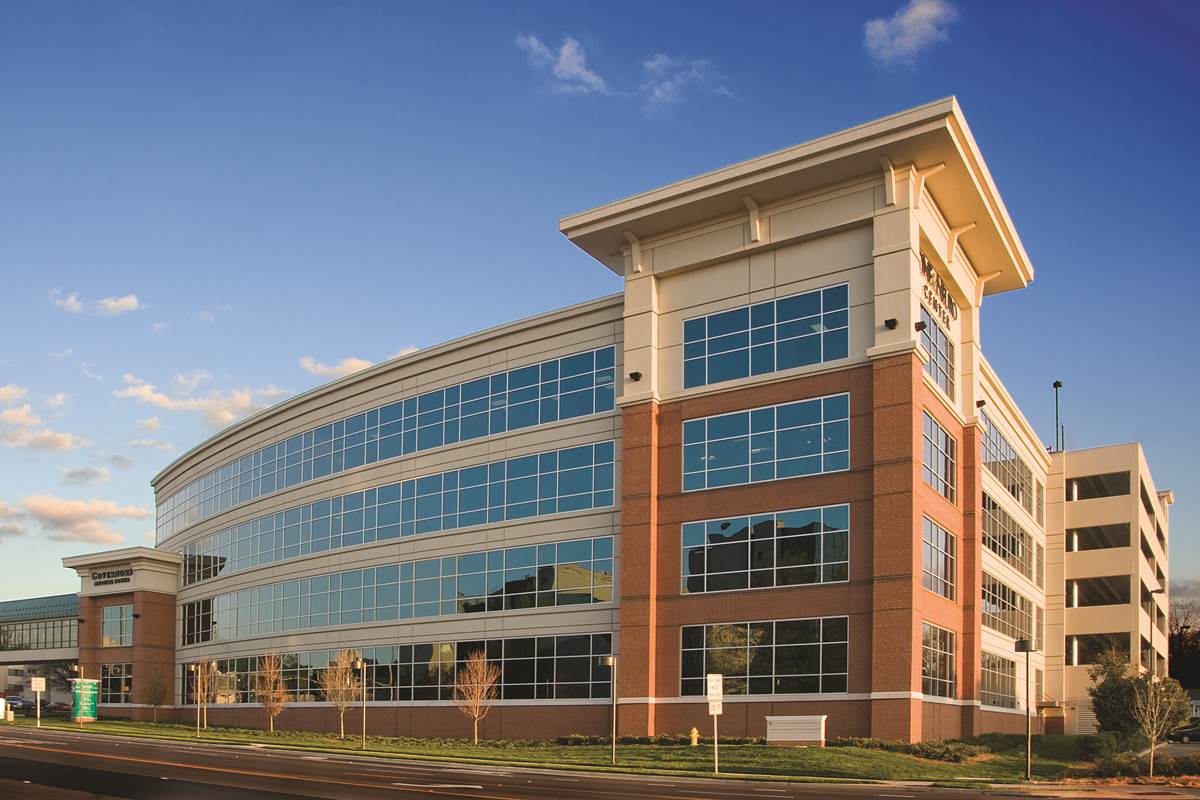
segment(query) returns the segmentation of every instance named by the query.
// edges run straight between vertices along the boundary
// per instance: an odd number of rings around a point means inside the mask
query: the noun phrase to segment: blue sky
[[[1192,345],[1200,234],[1195,219],[1200,14],[1195,3],[968,2],[710,3],[57,3],[0,3],[0,297],[0,599],[74,590],[78,581],[57,563],[62,556],[146,540],[154,525],[150,477],[181,452],[254,408],[314,386],[345,368],[619,289],[618,280],[556,233],[560,216],[944,96],[957,94],[1038,273],[1031,288],[985,301],[985,352],[1046,441],[1053,437],[1052,379],[1062,378],[1069,446],[1142,440],[1160,486],[1174,488],[1172,578],[1200,582],[1196,473],[1198,360]]]

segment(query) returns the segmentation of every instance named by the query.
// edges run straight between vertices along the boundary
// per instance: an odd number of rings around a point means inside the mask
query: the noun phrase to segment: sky
[[[1159,488],[1173,488],[1171,576],[1177,591],[1200,597],[1200,480],[1196,474],[1198,366],[1193,325],[1200,247],[1195,198],[1200,179],[1194,136],[1200,125],[1200,4],[1189,2],[966,2],[962,0],[718,3],[103,2],[0,2],[0,599],[74,591],[79,580],[59,564],[63,556],[153,541],[152,477],[178,455],[244,415],[369,363],[529,315],[619,291],[619,280],[556,232],[562,216],[952,94],[959,100],[1038,274],[1029,289],[988,298],[983,305],[985,353],[1046,443],[1053,441],[1053,379],[1061,379],[1068,447],[1141,440]]]

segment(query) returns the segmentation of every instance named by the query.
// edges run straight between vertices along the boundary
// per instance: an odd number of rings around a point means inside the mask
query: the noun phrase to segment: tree
[[[473,723],[473,741],[477,745],[479,741],[479,723],[485,718],[498,694],[498,685],[501,675],[498,665],[488,662],[483,651],[477,650],[469,655],[466,660],[457,670],[453,699],[460,712],[471,719]]]
[[[154,664],[147,667],[145,675],[137,675],[137,680],[140,685],[142,700],[153,707],[153,720],[157,723],[157,712],[160,706],[170,704],[172,691],[170,681],[167,676],[167,670],[162,664]]]
[[[268,717],[269,731],[274,732],[274,719],[285,709],[289,698],[283,674],[283,659],[276,653],[269,653],[259,659],[259,670],[255,688],[257,701],[262,705]]]
[[[339,738],[345,739],[344,726],[344,717],[346,709],[359,695],[360,686],[355,673],[354,665],[359,655],[353,650],[342,650],[336,657],[319,675],[318,683],[326,701],[332,704],[338,710],[339,720]]]
[[[68,692],[72,690],[71,680],[74,676],[69,662],[51,662],[35,666],[32,671],[35,676],[44,677],[47,683],[47,689]]]
[[[193,701],[201,706],[202,728],[207,731],[207,706],[212,702],[215,691],[215,685],[216,669],[213,663],[207,661],[196,664],[193,675],[192,692]]]
[[[1134,705],[1132,715],[1140,730],[1150,742],[1149,761],[1149,777],[1153,779],[1156,743],[1168,733],[1187,719],[1190,708],[1188,695],[1177,680],[1170,678],[1163,678],[1150,674],[1143,674],[1133,680]]]
[[[1169,665],[1171,677],[1177,678],[1185,689],[1200,689],[1200,602],[1187,599],[1171,601],[1168,618],[1168,643]]]
[[[1092,684],[1087,690],[1092,700],[1092,707],[1100,730],[1116,732],[1126,737],[1138,731],[1138,725],[1133,716],[1134,700],[1134,680],[1132,668],[1127,655],[1119,651],[1109,650],[1099,656],[1098,660],[1088,669]]]

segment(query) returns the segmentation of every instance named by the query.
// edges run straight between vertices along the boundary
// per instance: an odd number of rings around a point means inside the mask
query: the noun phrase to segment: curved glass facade
[[[398,482],[311,503],[248,521],[188,544],[184,551],[184,585],[290,558],[372,542],[510,520],[614,506],[614,442],[608,441],[499,461]]]
[[[244,589],[184,604],[182,644],[188,645],[320,627],[530,608],[612,602],[613,578],[613,537],[599,537],[533,546],[515,547],[338,572]]]
[[[162,542],[187,526],[273,492],[364,465],[451,444],[548,423],[611,411],[614,407],[615,347],[605,347],[503,372],[407,398],[341,419],[282,440],[207,473],[157,504],[156,542]]]

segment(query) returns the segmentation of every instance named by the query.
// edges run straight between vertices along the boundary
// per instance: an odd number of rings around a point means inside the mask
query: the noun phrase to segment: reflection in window
[[[925,482],[953,503],[956,496],[956,442],[926,410],[923,414],[923,474]]]
[[[101,622],[101,647],[109,647],[128,646],[132,645],[133,634],[132,629],[133,625],[132,604],[125,604],[102,607]]]
[[[121,663],[117,664],[102,664],[100,681],[98,703],[119,703],[126,704],[132,702],[133,668],[131,663]]]
[[[930,591],[952,600],[955,596],[956,574],[956,537],[927,517],[923,517],[923,586]]]
[[[845,358],[848,353],[848,285],[840,284],[835,286],[697,317],[684,321],[684,386],[689,388]]]
[[[1000,557],[1025,577],[1032,580],[1035,575],[1035,543],[1033,537],[1009,514],[985,492],[983,496],[983,525],[984,543],[987,548]]]
[[[1017,708],[1016,662],[983,650],[981,656],[981,683],[980,698],[983,705],[1007,708]]]
[[[332,573],[244,589],[184,604],[182,645],[233,640],[257,635],[331,626],[531,608],[612,602],[613,592],[613,537],[601,537],[540,545],[499,549]]]
[[[600,656],[612,654],[612,634],[582,634],[399,645],[374,645],[358,648],[367,669],[367,699],[371,702],[452,701],[456,671],[476,651],[501,668],[500,699],[608,698],[611,690],[611,668],[598,664]],[[319,684],[321,672],[337,657],[338,650],[282,653],[285,682],[291,703],[314,703],[324,701]],[[254,703],[260,656],[217,660],[216,704]],[[192,675],[184,664],[180,671],[181,696],[188,702],[192,700]]]
[[[682,593],[696,593],[846,581],[848,577],[849,506],[839,505],[723,519],[683,523]]]
[[[315,502],[246,522],[186,545],[184,556],[184,585],[285,559],[406,536],[614,505],[614,442],[604,442],[504,460],[400,482]]]
[[[921,321],[925,324],[920,336],[921,343],[929,357],[924,369],[938,387],[950,398],[954,399],[955,381],[955,367],[954,344],[947,332],[922,305],[921,310]]]
[[[687,626],[681,629],[681,696],[693,696],[705,694],[705,675],[711,673],[724,674],[724,693],[731,695],[842,693],[847,691],[848,617],[835,617]]]
[[[956,678],[955,643],[955,634],[951,631],[923,622],[922,637],[922,690],[923,694],[941,697],[953,697],[955,692]]]
[[[849,466],[849,394],[839,394],[814,399],[684,421],[684,492],[847,470]]]
[[[186,527],[242,503],[295,485],[379,461],[512,430],[614,410],[614,347],[606,347],[499,373],[399,401],[344,418],[268,446],[202,476],[157,504],[157,539],[158,543]]]
[[[1034,515],[1034,481],[1031,468],[1020,456],[999,428],[984,411],[980,413],[983,450],[983,464],[1017,501],[1018,500],[1027,513]]]

